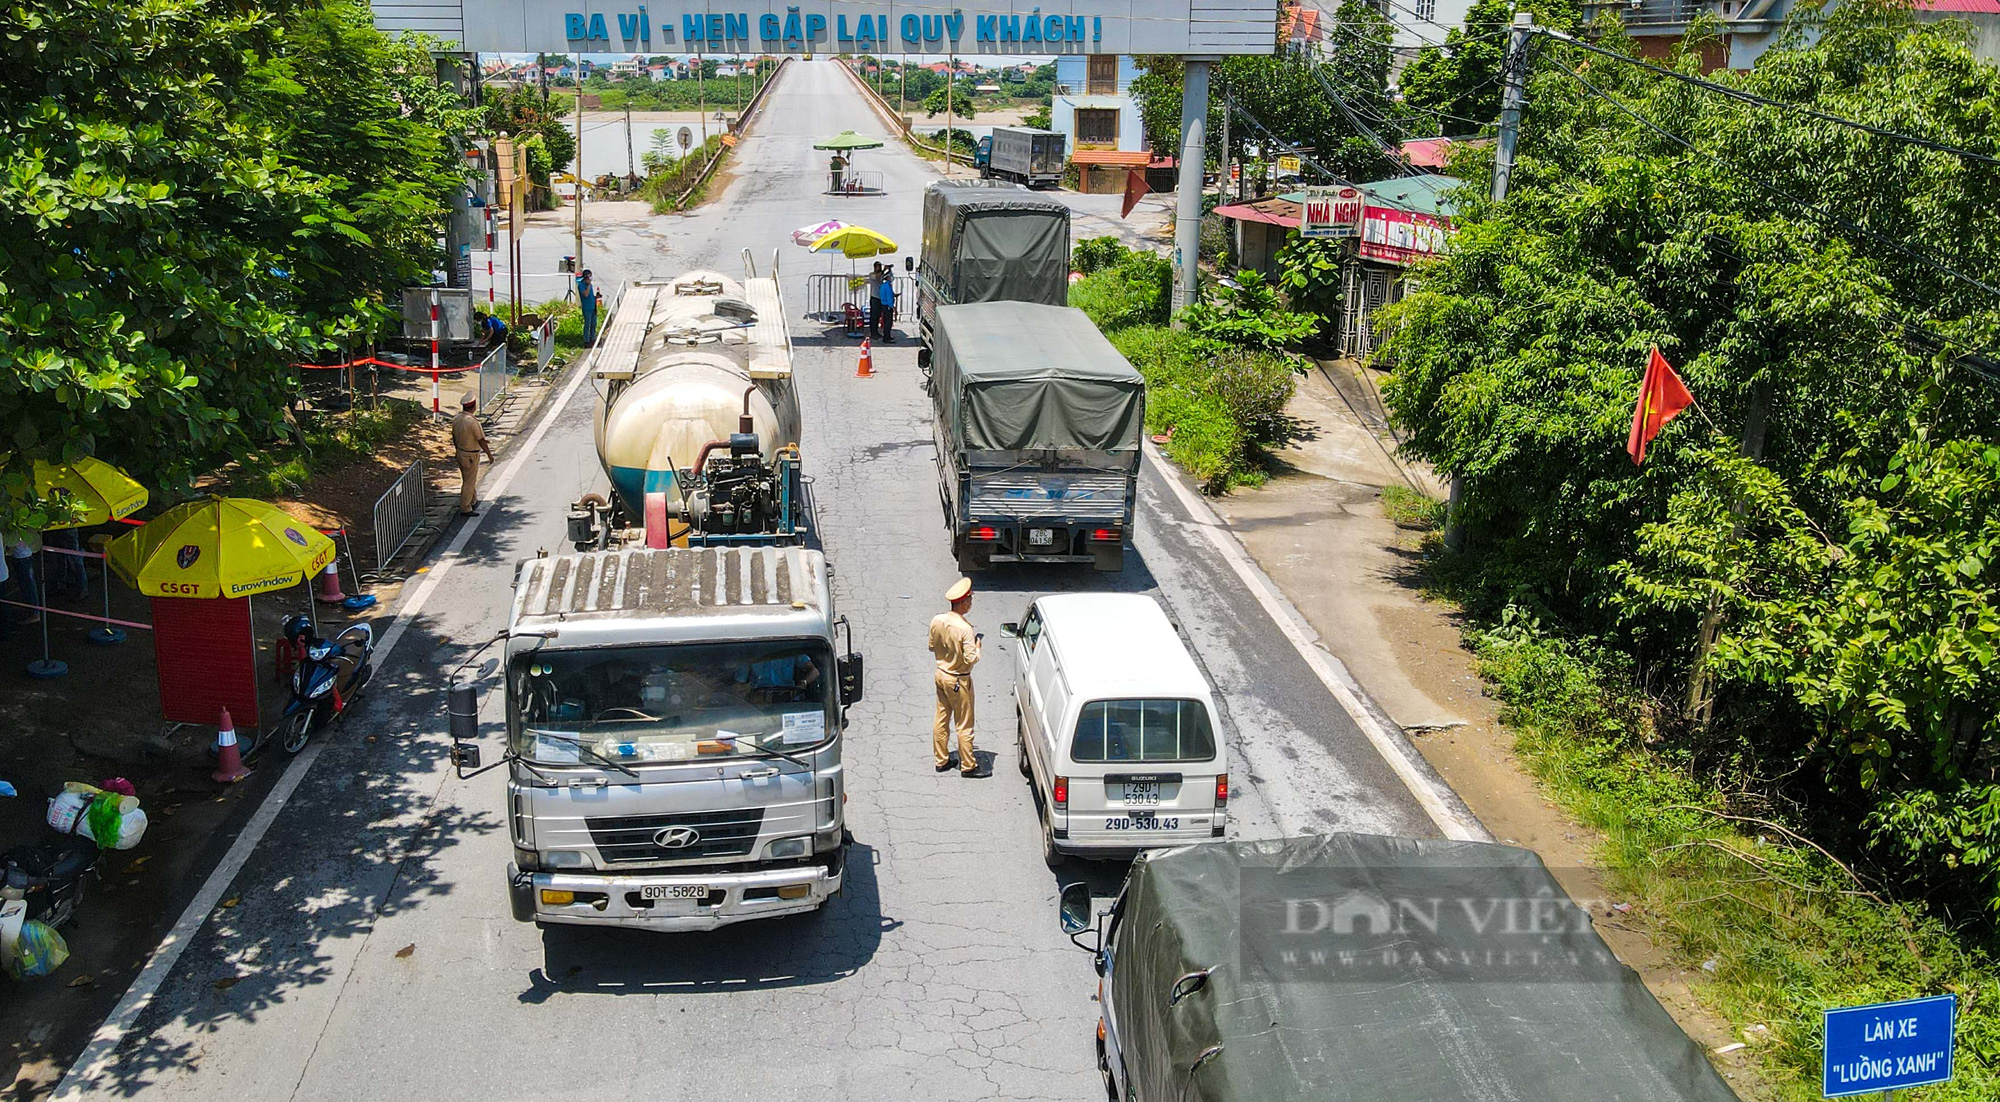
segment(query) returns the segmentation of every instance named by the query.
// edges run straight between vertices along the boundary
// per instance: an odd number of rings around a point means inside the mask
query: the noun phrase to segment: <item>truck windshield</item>
[[[832,659],[830,648],[820,640],[769,640],[752,643],[683,644],[565,650],[538,649],[514,659],[509,666],[507,692],[509,733],[515,750],[531,761],[544,764],[587,764],[595,755],[623,765],[770,756],[811,750],[839,730],[831,703]]]

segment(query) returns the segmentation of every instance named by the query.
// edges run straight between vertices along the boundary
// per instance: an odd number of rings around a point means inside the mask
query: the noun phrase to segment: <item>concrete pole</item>
[[[574,241],[575,273],[579,273],[585,268],[583,242],[584,169],[582,162],[584,143],[583,110],[583,80],[580,54],[573,54],[573,71],[576,94],[575,103],[575,141],[576,149],[573,173],[574,179]]]
[[[1533,29],[1533,17],[1529,12],[1515,14],[1503,67],[1503,93],[1491,194],[1492,201],[1497,204],[1506,199],[1514,163],[1527,76],[1526,51],[1529,37]],[[1451,551],[1462,551],[1465,535],[1461,515],[1464,493],[1463,477],[1453,474],[1449,486],[1444,544]]]
[[[1174,328],[1182,328],[1184,324],[1178,316],[1183,309],[1197,301],[1199,281],[1198,260],[1203,190],[1202,175],[1205,158],[1205,128],[1208,105],[1210,59],[1187,58],[1184,62],[1184,78],[1181,129],[1182,136],[1177,171],[1177,201],[1174,266],[1175,282],[1172,305],[1175,316]]]
[[[946,89],[947,95],[945,117],[945,164],[944,173],[947,178],[952,177],[955,146],[953,131],[953,88],[955,73],[955,55],[948,55],[946,78]]]

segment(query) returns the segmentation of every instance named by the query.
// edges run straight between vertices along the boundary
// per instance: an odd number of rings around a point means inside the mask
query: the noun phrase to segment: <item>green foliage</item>
[[[683,205],[680,197],[694,184],[714,156],[726,155],[721,133],[715,133],[704,142],[690,148],[685,156],[675,157],[664,150],[668,148],[678,149],[677,141],[671,148],[658,139],[667,135],[656,135],[655,148],[647,154],[646,166],[648,174],[639,194],[651,202],[656,213],[669,213],[699,203],[703,197],[702,193],[691,194]]]
[[[1348,247],[1344,241],[1329,239],[1309,239],[1292,234],[1276,256],[1278,271],[1276,284],[1294,310],[1322,317],[1331,316],[1342,301],[1341,274]]]
[[[1511,0],[1478,0],[1469,10],[1463,27],[1447,31],[1444,44],[1423,47],[1400,74],[1397,85],[1411,114],[1413,130],[1426,135],[1463,135],[1476,133],[1498,117],[1501,91],[1500,78],[1514,6]]]
[[[1410,487],[1392,484],[1382,488],[1379,494],[1385,516],[1398,526],[1423,531],[1429,531],[1442,528],[1445,517],[1445,503]]]
[[[1987,997],[2000,977],[1990,955],[1967,947],[1951,928],[1913,904],[1883,900],[1780,824],[1726,820],[1724,794],[1690,777],[1685,762],[1647,747],[1651,704],[1632,689],[1632,664],[1615,652],[1554,636],[1516,605],[1507,608],[1495,629],[1471,636],[1482,673],[1504,705],[1502,718],[1515,733],[1515,750],[1554,800],[1606,839],[1598,857],[1607,872],[1606,890],[1633,908],[1621,921],[1642,931],[1694,977],[1700,997],[1739,1028],[1762,1026],[1767,1032],[1747,1034],[1775,1097],[1796,1102],[1819,1098],[1820,1013],[1827,1006],[1858,1005],[1946,991],[1960,994],[1959,1052],[1989,1053],[2000,1040],[2000,1015]],[[2000,1079],[1988,1061],[1961,1059],[1952,1085],[1927,1089],[1926,1097],[1971,1102],[2000,1094]]]
[[[1078,271],[1086,271],[1081,265],[1086,261],[1092,264],[1088,277],[1070,287],[1069,303],[1084,311],[1100,329],[1108,332],[1134,325],[1158,325],[1167,322],[1171,307],[1172,264],[1166,258],[1145,250],[1127,250],[1114,238],[1106,237],[1080,243],[1072,257]]]
[[[1137,325],[1110,333],[1111,341],[1147,379],[1147,425],[1150,433],[1172,433],[1165,447],[1168,456],[1201,482],[1206,492],[1219,493],[1262,473],[1255,457],[1258,447],[1277,442],[1287,427],[1283,412],[1297,382],[1291,361],[1281,356],[1233,347],[1216,340],[1158,325]]]
[[[968,83],[961,81],[950,93],[950,110],[954,119],[971,119],[976,117],[977,109],[973,102]],[[927,116],[934,117],[947,111],[947,90],[941,86],[924,98],[921,105]]]
[[[1240,270],[1233,282],[1214,283],[1211,296],[1186,308],[1181,317],[1191,331],[1229,344],[1275,352],[1301,344],[1316,332],[1321,319],[1311,314],[1289,310],[1260,272]]]
[[[2000,280],[2000,177],[1962,159],[1776,109],[1752,107],[1597,58],[1586,77],[1676,142],[1573,81],[1585,58],[1543,43],[1509,200],[1462,205],[1451,250],[1421,273],[1422,286],[1381,316],[1397,371],[1384,392],[1410,453],[1460,480],[1469,552],[1459,564],[1475,614],[1515,603],[1633,663],[1613,673],[1659,687],[1677,706],[1659,718],[1659,737],[1693,768],[1725,772],[1754,799],[1792,808],[1817,838],[1959,913],[2000,908],[2000,862],[1988,840],[2000,817],[1992,638],[2000,628],[2000,582],[1989,568],[2000,393],[1958,355],[2000,334],[2000,301],[1937,268],[1946,241],[1952,268],[1990,284]],[[1747,74],[1709,74],[1758,95],[1972,148],[2000,148],[2000,117],[1975,105],[2000,102],[2000,71],[1974,57],[1961,30],[1915,22],[1905,8],[1860,3],[1795,13],[1785,41]],[[1638,471],[1622,450],[1648,345],[1664,348],[1701,404],[1669,424]],[[1713,683],[1712,706],[1681,715],[1679,689]],[[1766,409],[1755,463],[1737,455],[1745,424]],[[1676,63],[1693,70],[1701,28]],[[1705,621],[1716,633],[1712,653],[1696,648]]]
[[[338,337],[367,331],[390,316],[379,296],[410,273],[430,271],[446,186],[455,170],[444,132],[458,123],[457,107],[436,89],[423,42],[394,44],[372,29],[366,9],[342,4],[227,5],[204,0],[164,0],[138,7],[101,0],[20,0],[0,34],[0,137],[0,251],[0,496],[24,490],[31,460],[98,455],[171,492],[186,490],[197,474],[281,431],[283,404],[297,384],[286,366]]]
[[[342,413],[301,415],[303,447],[290,443],[261,449],[243,456],[236,467],[223,473],[228,494],[264,499],[298,493],[313,476],[371,459],[382,446],[402,437],[413,426],[424,420],[427,412],[416,402],[386,398],[374,408],[359,406]]]
[[[574,99],[569,96],[546,96],[537,88],[501,86],[488,90],[483,95],[486,127],[490,132],[512,137],[528,150],[530,179],[534,185],[529,203],[530,209],[554,209],[556,197],[551,185],[551,174],[572,164],[576,153],[575,135],[563,119],[573,110]]]
[[[1052,116],[1050,106],[1043,105],[1024,115],[1020,125],[1030,128],[1046,130],[1052,128]]]
[[[1314,74],[1314,66],[1363,121],[1385,141],[1395,143],[1403,137],[1398,111],[1387,89],[1394,29],[1373,5],[1359,0],[1346,0],[1332,18],[1338,47],[1321,62],[1312,54],[1288,51],[1269,56],[1236,56],[1212,64],[1208,133],[1211,137],[1210,155],[1220,162],[1224,88],[1242,109],[1271,129],[1283,141],[1313,149],[1313,158],[1346,178],[1364,181],[1382,178],[1393,170],[1374,141],[1362,136],[1339,110]],[[1164,155],[1173,155],[1179,144],[1184,69],[1177,57],[1143,57],[1132,89],[1151,148]],[[1232,152],[1240,157],[1245,143],[1262,143],[1262,137],[1240,122],[1230,128]]]

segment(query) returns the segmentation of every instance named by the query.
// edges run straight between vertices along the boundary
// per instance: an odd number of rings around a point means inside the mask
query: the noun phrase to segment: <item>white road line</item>
[[[1243,582],[1296,651],[1302,657],[1444,835],[1454,840],[1493,841],[1493,837],[1474,819],[1457,809],[1455,796],[1411,760],[1402,732],[1393,732],[1363,700],[1346,665],[1317,644],[1316,633],[1250,557],[1210,506],[1187,488],[1155,446],[1147,442],[1144,449],[1197,527]]]
[[[249,821],[118,1003],[65,1075],[51,1099],[56,1102],[83,1098],[114,1062],[116,1050],[150,1004],[184,952],[314,764],[326,741],[315,740],[293,761]],[[591,371],[588,360],[574,367],[572,377],[559,396],[544,407],[537,428],[515,452],[489,488],[489,508],[462,525],[443,555],[399,609],[378,650],[378,670],[387,671],[389,658],[409,626],[459,559],[464,547],[492,511],[490,504],[501,497]]]

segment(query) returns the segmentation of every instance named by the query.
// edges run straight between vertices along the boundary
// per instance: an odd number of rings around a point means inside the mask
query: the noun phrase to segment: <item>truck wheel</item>
[[[1120,573],[1124,567],[1124,547],[1121,543],[1106,547],[1101,546],[1093,549],[1094,569],[1099,572],[1110,573]]]
[[[1067,857],[1056,847],[1051,825],[1045,813],[1041,818],[1042,849],[1046,866],[1051,869],[1059,869],[1063,867]]]

